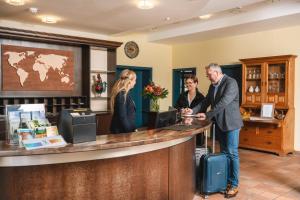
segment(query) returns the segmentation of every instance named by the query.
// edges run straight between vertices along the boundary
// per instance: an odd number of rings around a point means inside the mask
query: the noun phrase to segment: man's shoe
[[[235,197],[238,193],[238,187],[231,187],[225,194],[225,198],[230,198]]]
[[[220,192],[220,193],[225,195],[230,189],[231,188],[231,184],[227,184],[227,186],[225,190]]]
[[[231,183],[227,184],[226,190],[226,194],[231,188],[231,184],[229,184]]]

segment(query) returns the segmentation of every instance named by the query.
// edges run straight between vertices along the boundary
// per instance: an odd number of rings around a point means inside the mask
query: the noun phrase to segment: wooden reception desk
[[[105,135],[98,136],[96,142],[85,143],[74,145],[70,144],[65,147],[53,149],[44,149],[28,151],[24,149],[6,145],[4,141],[0,141],[0,199],[36,199],[59,200],[66,199],[79,200],[83,199],[124,200],[192,200],[195,192],[194,170],[195,164],[194,159],[195,135],[209,129],[211,125],[209,121],[199,121],[195,119],[189,129],[183,130],[158,129],[142,131],[127,134]]]

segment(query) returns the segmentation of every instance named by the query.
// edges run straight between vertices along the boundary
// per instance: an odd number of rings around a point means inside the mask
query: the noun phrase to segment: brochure
[[[61,135],[56,136],[41,138],[37,138],[33,139],[25,140],[22,141],[23,144],[26,149],[26,150],[30,150],[44,148],[53,148],[66,146],[67,144]]]
[[[31,112],[21,112],[20,114],[20,118],[22,122],[25,122],[31,120]]]
[[[33,130],[31,129],[26,129],[21,128],[17,129],[17,130],[19,142],[19,146],[22,147],[22,141],[24,140],[33,139],[33,134],[32,136]]]
[[[40,138],[47,137],[46,127],[39,127],[34,129],[35,137],[36,138]]]
[[[32,111],[31,114],[32,120],[34,120],[45,119],[46,117],[45,118],[45,113],[38,111]]]
[[[28,123],[28,127],[32,129],[38,128],[41,127],[46,127],[51,125],[47,119],[37,119],[35,120],[31,120],[26,123]]]
[[[22,140],[33,139],[32,132],[34,131],[31,129],[17,129],[17,133],[18,133],[20,139]]]
[[[46,131],[47,137],[55,136],[58,135],[58,130],[57,126],[48,126],[50,127],[46,127]]]

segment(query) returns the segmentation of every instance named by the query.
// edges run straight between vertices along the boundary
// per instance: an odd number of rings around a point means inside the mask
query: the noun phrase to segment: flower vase
[[[152,99],[150,105],[150,111],[157,112],[159,111],[159,106],[160,108],[159,101],[158,99]]]

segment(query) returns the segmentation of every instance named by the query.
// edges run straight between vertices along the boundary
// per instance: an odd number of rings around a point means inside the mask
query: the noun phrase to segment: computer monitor
[[[177,110],[168,110],[170,111],[159,112],[157,113],[155,123],[154,128],[158,128],[174,125],[176,123],[177,115]]]

